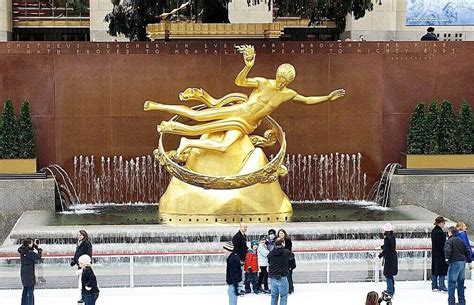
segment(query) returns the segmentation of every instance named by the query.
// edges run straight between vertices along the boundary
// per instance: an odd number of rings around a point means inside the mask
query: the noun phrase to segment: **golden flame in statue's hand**
[[[242,54],[243,54],[245,62],[248,63],[253,62],[255,58],[256,53],[255,52],[254,46],[250,45],[239,45],[234,47],[241,53]]]

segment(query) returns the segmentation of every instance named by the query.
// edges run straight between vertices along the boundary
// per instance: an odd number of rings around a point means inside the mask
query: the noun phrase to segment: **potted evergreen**
[[[9,174],[36,173],[36,158],[34,142],[34,135],[29,104],[27,100],[23,102],[19,119],[17,120],[15,116],[13,102],[11,99],[6,99],[0,123],[0,174]]]
[[[460,112],[457,121],[452,105],[449,101],[445,100],[441,103],[441,111],[436,100],[429,105],[427,112],[423,103],[418,104],[411,118],[409,128],[407,139],[407,152],[404,156],[402,162],[406,168],[474,168],[474,135],[472,115],[472,111],[468,103],[465,100],[461,105]]]

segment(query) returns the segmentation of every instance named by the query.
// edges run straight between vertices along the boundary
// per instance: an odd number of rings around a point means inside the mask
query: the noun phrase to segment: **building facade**
[[[348,16],[346,31],[343,38],[349,37],[354,40],[358,39],[360,35],[364,35],[365,39],[373,41],[389,40],[404,41],[411,41],[420,40],[421,36],[426,33],[428,23],[432,23],[436,33],[442,41],[474,41],[474,23],[471,25],[437,25],[437,21],[427,22],[423,25],[407,25],[407,16],[413,11],[418,12],[422,15],[432,17],[436,17],[438,13],[436,10],[443,11],[443,15],[454,15],[458,13],[454,11],[449,12],[451,3],[459,2],[457,9],[461,9],[462,4],[468,10],[474,11],[474,1],[455,1],[409,0],[383,0],[382,5],[374,4],[374,10],[366,14],[364,18],[355,21],[352,16]],[[411,5],[417,5],[420,7],[407,7]],[[458,17],[460,20],[461,11]],[[472,16],[474,22],[474,13]]]
[[[86,1],[87,7],[80,13],[66,7],[65,0],[0,0],[0,41],[15,40],[60,40],[121,41],[128,40],[124,37],[113,37],[107,34],[108,25],[104,20],[105,15],[111,11],[113,6],[110,0],[92,0]],[[346,29],[341,38],[350,38],[356,41],[361,34],[368,40],[374,41],[383,40],[409,41],[418,40],[426,31],[427,25],[407,25],[407,6],[419,5],[414,9],[430,14],[437,14],[430,11],[435,2],[440,5],[444,1],[412,0],[384,0],[381,5],[375,4],[373,12],[368,12],[364,18],[355,21],[352,16],[348,16]],[[272,13],[263,0],[260,5],[248,7],[246,0],[235,0],[229,3],[229,18],[232,23],[267,23],[272,22]],[[474,25],[440,25],[435,27],[440,40],[474,40]],[[449,3],[438,8],[451,18],[458,18],[458,11],[463,5],[474,12],[474,0],[464,1],[458,0],[458,6],[449,6],[457,0],[453,0]]]

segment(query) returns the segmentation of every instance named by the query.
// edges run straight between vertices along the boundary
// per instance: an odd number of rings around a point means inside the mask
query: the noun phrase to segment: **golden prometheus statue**
[[[190,87],[178,95],[181,101],[199,101],[205,105],[191,108],[184,105],[171,105],[147,101],[144,105],[144,111],[156,110],[176,114],[171,120],[162,122],[157,128],[160,134],[159,147],[154,152],[155,156],[160,162],[173,176],[165,193],[160,200],[160,213],[168,219],[180,220],[183,215],[192,220],[207,219],[214,216],[226,221],[241,221],[243,215],[262,220],[284,220],[293,213],[291,203],[280,187],[278,177],[286,174],[287,170],[283,164],[286,151],[285,135],[281,128],[269,115],[283,103],[291,101],[307,105],[311,105],[335,100],[345,95],[345,90],[341,89],[333,91],[326,96],[316,96],[306,97],[287,87],[296,76],[294,67],[287,63],[278,66],[275,79],[268,79],[261,77],[247,77],[255,62],[256,54],[253,46],[249,45],[237,46],[238,51],[243,54],[245,65],[234,81],[237,86],[251,88],[250,96],[242,93],[230,93],[219,99],[215,99],[202,89]],[[180,145],[176,150],[165,152],[163,145],[163,137],[167,134],[181,135]],[[273,145],[277,142],[281,145],[279,152],[269,161],[261,147]],[[268,125],[262,136],[252,134],[259,126]],[[188,124],[178,121],[180,117],[186,117],[196,123]]]

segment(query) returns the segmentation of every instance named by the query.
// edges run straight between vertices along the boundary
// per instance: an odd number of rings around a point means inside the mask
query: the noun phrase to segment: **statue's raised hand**
[[[254,65],[256,53],[254,47],[251,45],[239,45],[241,46],[236,46],[237,50],[242,54],[243,54],[244,60],[246,66],[251,67]]]
[[[343,89],[338,89],[333,91],[328,95],[329,102],[337,99],[345,95],[345,90]]]

